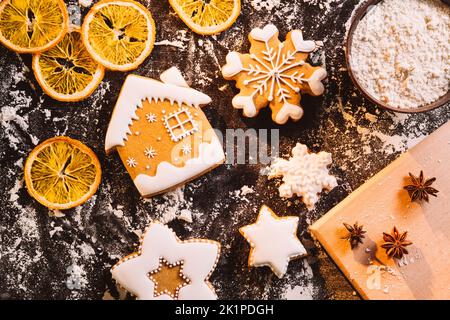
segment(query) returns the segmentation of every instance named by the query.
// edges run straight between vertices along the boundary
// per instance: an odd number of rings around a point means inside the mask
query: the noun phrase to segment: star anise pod
[[[389,258],[395,257],[393,258],[401,259],[405,255],[409,253],[405,247],[412,244],[412,241],[406,240],[407,232],[399,233],[395,225],[391,234],[383,233],[383,240],[386,242],[380,246],[385,249]]]
[[[434,177],[426,180],[424,178],[423,171],[421,171],[419,177],[417,177],[410,173],[409,174],[412,184],[404,187],[404,189],[408,191],[411,201],[422,200],[429,201],[429,195],[436,197],[439,191],[431,186],[436,180]]]
[[[344,239],[350,242],[351,248],[353,249],[358,246],[359,243],[363,244],[363,239],[365,238],[364,234],[367,232],[363,230],[363,226],[362,225],[358,225],[358,221],[352,226],[346,223],[343,223],[348,232],[348,233],[345,237],[341,238]]]

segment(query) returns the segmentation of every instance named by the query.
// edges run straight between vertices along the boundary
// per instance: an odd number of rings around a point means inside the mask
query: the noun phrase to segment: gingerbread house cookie
[[[119,96],[108,128],[105,143],[105,148],[107,153],[117,149],[120,157],[141,195],[147,197],[159,194],[181,185],[206,173],[224,162],[225,158],[222,146],[217,136],[200,107],[211,102],[210,97],[189,87],[178,69],[172,67],[161,75],[161,81],[130,74],[126,79]]]

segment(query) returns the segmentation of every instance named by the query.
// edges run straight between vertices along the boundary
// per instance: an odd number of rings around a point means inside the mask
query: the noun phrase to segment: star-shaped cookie
[[[205,239],[193,239],[182,242],[171,229],[161,223],[153,222],[146,230],[141,239],[139,251],[120,260],[111,270],[113,279],[121,286],[141,300],[171,299],[186,300],[211,300],[218,299],[208,279],[214,270],[220,256],[220,243]]]
[[[255,117],[261,109],[269,105],[272,111],[272,120],[278,124],[284,124],[290,119],[297,121],[303,117],[303,110],[300,104],[301,94],[320,95],[324,93],[324,87],[321,81],[325,79],[327,74],[324,68],[312,66],[306,62],[308,55],[316,49],[316,42],[309,40],[304,40],[301,30],[293,30],[287,35],[285,43],[278,39],[279,32],[276,26],[269,24],[262,29],[258,28],[252,30],[249,36],[251,44],[250,54],[241,54],[237,52],[230,52],[226,58],[226,64],[222,69],[222,74],[226,80],[236,80],[236,86],[241,92],[232,100],[233,108],[242,109],[245,117]]]
[[[279,217],[268,207],[264,205],[260,210],[257,220],[254,224],[245,226],[239,229],[240,232],[250,244],[251,248],[248,262],[250,266],[258,267],[263,266],[269,266],[276,275],[281,278],[285,275],[290,260],[301,257],[307,254],[305,249],[299,240],[296,235],[299,219],[298,217]]]

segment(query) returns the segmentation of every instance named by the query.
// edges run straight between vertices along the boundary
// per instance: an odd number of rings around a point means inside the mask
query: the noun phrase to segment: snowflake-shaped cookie
[[[319,199],[319,195],[324,188],[329,191],[337,186],[337,181],[335,177],[329,174],[328,166],[332,164],[332,157],[330,153],[325,152],[313,153],[309,153],[307,146],[300,143],[298,143],[292,150],[292,157],[288,160],[279,158],[274,161],[270,168],[269,179],[282,177],[283,184],[279,188],[279,193],[282,198],[290,198],[296,195],[300,197],[310,211],[313,209],[315,204]]]
[[[245,117],[255,117],[261,109],[269,105],[272,111],[272,120],[279,124],[285,124],[290,118],[297,122],[303,115],[303,110],[300,105],[301,93],[307,93],[311,95],[321,95],[324,91],[324,87],[321,81],[326,78],[326,70],[320,67],[313,67],[304,61],[308,58],[308,54],[316,49],[316,43],[312,41],[305,41],[300,30],[291,31],[287,36],[285,42],[281,42],[278,38],[278,29],[273,25],[267,25],[263,29],[257,28],[252,30],[249,37],[251,44],[250,54],[242,54],[235,52],[231,52],[226,56],[227,63],[222,69],[222,74],[226,80],[236,80],[236,85],[241,91],[232,101],[234,108],[242,109]]]
[[[182,242],[171,229],[161,223],[153,222],[146,230],[141,240],[139,251],[124,258],[111,268],[112,276],[121,286],[141,300],[166,299],[193,300],[209,300],[217,298],[212,286],[208,281],[209,277],[214,270],[220,256],[220,243],[205,239],[193,239]]]

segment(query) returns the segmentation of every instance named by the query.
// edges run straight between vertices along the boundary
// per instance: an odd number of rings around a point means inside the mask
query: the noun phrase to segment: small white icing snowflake
[[[146,157],[150,158],[153,158],[157,156],[157,152],[156,151],[153,147],[149,146],[151,147],[147,147],[144,152]]]
[[[126,162],[127,162],[127,165],[132,168],[135,168],[138,164],[138,162],[136,161],[137,160],[131,157],[129,157]]]
[[[186,155],[190,154],[192,150],[192,147],[190,145],[186,144],[182,146],[182,150],[181,148],[183,154]]]
[[[282,198],[290,198],[296,195],[300,197],[310,211],[313,209],[315,204],[319,199],[319,195],[324,188],[329,191],[337,186],[337,181],[335,177],[329,174],[328,166],[332,164],[332,157],[330,153],[325,152],[313,153],[309,153],[307,146],[300,143],[298,143],[292,150],[292,157],[288,160],[279,158],[274,161],[270,167],[269,179],[283,177],[283,183],[279,188],[279,193]]]
[[[155,114],[151,113],[150,114],[146,114],[146,118],[148,122],[153,123],[157,121],[157,116]]]

